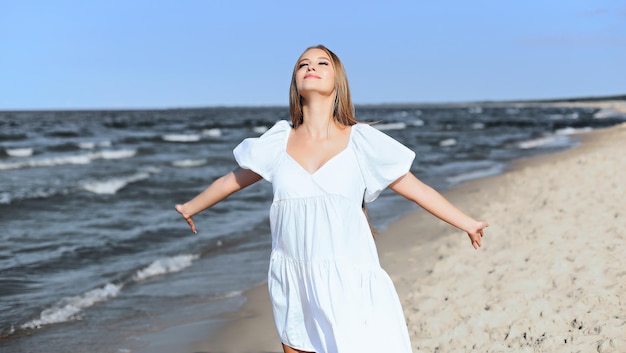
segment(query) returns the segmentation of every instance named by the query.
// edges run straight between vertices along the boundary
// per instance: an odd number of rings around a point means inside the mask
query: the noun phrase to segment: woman
[[[272,241],[268,284],[276,326],[285,352],[349,353],[412,352],[408,332],[399,300],[392,282],[380,265],[371,231],[362,204],[373,201],[384,188],[390,188],[445,221],[467,233],[475,249],[479,248],[486,222],[477,221],[461,212],[433,189],[422,183],[409,170],[415,155],[412,151],[370,125],[358,123],[355,118],[345,71],[338,57],[323,45],[307,48],[298,60],[293,71],[290,92],[291,123],[280,121],[260,137],[246,139],[233,150],[239,168],[217,180],[192,200],[175,207],[196,233],[192,216],[224,199],[229,195],[262,179],[273,183],[274,198],[270,210]]]

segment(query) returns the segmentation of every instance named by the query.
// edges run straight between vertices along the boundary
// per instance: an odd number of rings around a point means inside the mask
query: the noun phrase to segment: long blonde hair
[[[293,127],[296,128],[303,122],[302,99],[296,84],[296,73],[301,59],[305,52],[311,49],[318,49],[322,50],[330,57],[335,74],[335,90],[336,94],[334,104],[333,115],[336,121],[345,126],[349,126],[358,123],[355,117],[355,110],[351,98],[349,86],[346,73],[343,65],[337,55],[323,45],[316,45],[308,48],[302,53],[296,62],[293,69],[290,90],[289,104],[290,110],[290,115]]]

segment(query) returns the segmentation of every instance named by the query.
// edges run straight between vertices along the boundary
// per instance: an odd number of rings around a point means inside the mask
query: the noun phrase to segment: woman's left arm
[[[421,181],[410,172],[391,184],[390,188],[407,199],[414,202],[430,213],[444,221],[466,232],[470,238],[473,248],[478,249],[481,245],[481,239],[484,234],[484,230],[489,224],[484,221],[477,221],[464,213],[452,204],[434,189]]]

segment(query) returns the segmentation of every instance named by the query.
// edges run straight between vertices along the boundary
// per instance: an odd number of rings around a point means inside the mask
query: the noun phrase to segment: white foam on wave
[[[555,134],[560,135],[574,135],[576,134],[588,132],[594,130],[590,127],[576,128],[569,127],[564,128],[556,130]]]
[[[0,170],[20,169],[24,168],[49,167],[64,165],[72,165],[89,164],[94,160],[103,159],[107,160],[131,158],[131,157],[135,156],[137,151],[133,149],[126,150],[107,150],[89,153],[89,154],[63,156],[57,157],[33,159],[16,162],[0,163]]]
[[[0,163],[0,170],[20,169],[24,168],[33,167],[51,167],[60,165],[81,164],[87,164],[91,162],[90,156],[86,155],[72,155],[74,156],[69,156],[48,158],[29,160],[17,162]]]
[[[485,124],[480,122],[476,122],[471,125],[472,129],[476,130],[480,130],[485,128]]]
[[[618,114],[616,111],[610,108],[603,108],[601,109],[595,113],[594,112],[593,118],[596,119],[602,119],[613,116]]]
[[[491,167],[483,169],[477,170],[446,178],[446,182],[447,181],[452,184],[456,184],[467,181],[475,179],[483,178],[489,176],[496,175],[502,173],[503,169],[503,165],[496,165]]]
[[[200,140],[201,136],[197,134],[169,134],[167,135],[163,135],[162,138],[164,141],[171,142],[196,142]]]
[[[129,185],[127,181],[123,179],[112,179],[110,180],[84,183],[81,187],[86,190],[96,194],[114,194],[121,189],[127,185]]]
[[[45,325],[64,322],[76,319],[78,314],[83,310],[103,301],[116,297],[123,286],[110,283],[108,283],[102,287],[91,290],[81,295],[65,298],[60,301],[51,307],[42,311],[39,318],[30,321],[20,326],[24,329],[40,328]]]
[[[218,137],[222,136],[222,132],[221,129],[217,128],[212,128],[210,129],[206,129],[202,131],[202,135],[203,135],[211,137]]]
[[[111,141],[105,140],[106,141],[94,142],[89,142],[89,141],[77,143],[77,146],[82,149],[93,149],[97,146],[98,147],[111,147],[112,144]]]
[[[448,147],[453,146],[457,144],[457,140],[453,138],[448,138],[450,139],[445,139],[439,142],[439,146],[444,147]]]
[[[186,160],[175,161],[171,162],[174,167],[187,168],[200,166],[204,165],[208,163],[208,159],[184,159]]]
[[[7,154],[8,155],[12,157],[28,157],[32,156],[34,152],[34,148],[15,148],[11,149],[5,149],[5,150]]]
[[[159,259],[143,269],[137,271],[133,277],[134,281],[141,281],[151,277],[169,273],[178,272],[190,266],[194,260],[198,259],[199,255],[191,255],[187,254],[177,256]]]
[[[415,119],[417,120],[409,121],[408,123],[409,125],[416,126],[424,126],[424,121],[420,119]]]
[[[146,172],[140,172],[127,177],[107,179],[108,180],[86,182],[82,184],[82,188],[93,193],[98,194],[105,194],[110,195],[115,194],[121,189],[125,187],[131,183],[147,179],[150,177],[150,173]]]
[[[371,125],[374,127],[379,130],[383,131],[388,130],[401,130],[406,128],[407,124],[403,122],[399,122],[395,123],[387,123]]]
[[[135,149],[128,149],[124,150],[105,150],[97,152],[89,156],[94,160],[97,159],[113,160],[118,159],[122,159],[131,158],[135,156],[138,150]]]
[[[38,199],[42,199],[57,195],[64,195],[69,194],[71,190],[67,188],[63,188],[59,189],[55,188],[32,188],[30,189],[22,190],[18,191],[14,190],[11,192],[0,192],[0,204],[11,204],[15,200]]]
[[[262,134],[268,130],[268,127],[266,126],[256,126],[252,128],[253,132],[260,134]]]
[[[518,147],[522,149],[530,149],[549,144],[553,143],[557,141],[557,136],[553,135],[543,137],[539,138],[525,141],[518,143]]]
[[[216,300],[220,300],[232,298],[240,296],[245,292],[242,291],[233,291],[218,295],[217,295],[211,298],[211,299]]]
[[[94,153],[92,158],[95,159],[101,158],[106,160],[123,159],[130,158],[135,156],[138,150],[132,149],[128,149],[124,150],[105,150]]]

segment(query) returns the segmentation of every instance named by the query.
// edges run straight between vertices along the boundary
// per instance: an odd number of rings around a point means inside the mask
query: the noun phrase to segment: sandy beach
[[[626,188],[623,174],[626,169],[626,124],[580,135],[581,145],[568,151],[516,161],[505,174],[472,181],[446,193],[446,197],[470,215],[490,222],[482,248],[477,251],[472,248],[466,235],[421,211],[410,213],[392,224],[379,235],[377,241],[382,264],[393,279],[401,299],[415,352],[626,352]],[[192,342],[189,352],[282,352],[274,327],[266,286],[260,286],[247,293],[248,300],[217,337],[210,337]]]
[[[453,232],[434,243],[425,245],[438,256],[434,262],[428,262],[429,274],[416,281],[398,265],[388,269],[396,275],[413,344],[418,352],[626,352],[626,227],[623,173],[626,168],[623,152],[626,148],[626,125],[582,135],[583,145],[570,151],[518,162],[511,172],[497,177],[473,182],[452,193],[449,197],[464,209],[490,220],[489,237],[480,251],[473,253]],[[424,249],[416,247],[409,251],[409,255]]]

